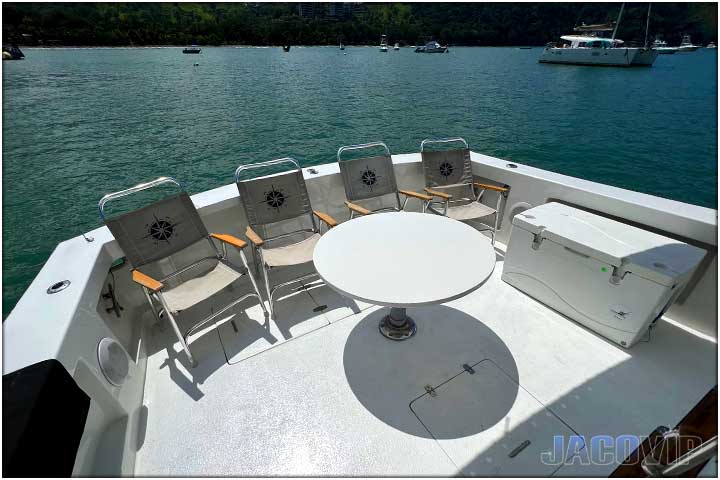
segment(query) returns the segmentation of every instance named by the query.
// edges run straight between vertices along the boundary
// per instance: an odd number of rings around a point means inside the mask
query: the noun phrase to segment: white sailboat
[[[620,10],[617,21],[604,24],[581,25],[574,28],[577,34],[561,36],[562,45],[548,44],[541,54],[538,62],[547,63],[604,66],[619,66],[623,67],[638,66],[651,66],[657,57],[659,52],[651,48],[624,47],[624,41],[615,38],[624,8],[624,3]],[[606,32],[613,32],[610,38],[600,36]]]

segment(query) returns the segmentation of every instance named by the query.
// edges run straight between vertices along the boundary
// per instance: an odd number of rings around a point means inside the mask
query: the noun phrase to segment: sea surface
[[[3,78],[3,316],[7,315],[59,242],[101,225],[96,204],[101,195],[167,174],[180,179],[191,193],[231,183],[236,165],[291,155],[305,165],[333,162],[338,146],[382,139],[394,153],[417,152],[422,139],[434,136],[463,136],[475,151],[590,180],[717,209],[717,51],[703,49],[691,54],[660,55],[652,68],[621,69],[538,64],[541,49],[493,48],[452,48],[448,54],[415,54],[410,48],[382,53],[373,47],[348,47],[344,52],[332,47],[295,47],[285,54],[278,48],[227,48],[204,48],[201,55],[183,55],[180,48],[89,49],[24,49],[25,61],[2,62]]]

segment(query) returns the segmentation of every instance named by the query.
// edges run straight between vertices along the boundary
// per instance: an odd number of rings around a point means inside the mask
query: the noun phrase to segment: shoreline
[[[152,48],[156,49],[163,48],[187,48],[189,45],[133,45],[113,46],[91,45],[58,45],[48,46],[38,45],[28,46],[18,45],[19,49],[36,50],[73,49],[141,49]],[[258,45],[236,44],[225,44],[221,45],[199,45],[200,49],[209,48],[282,48],[284,45]],[[541,48],[545,47],[538,45],[449,45],[448,48],[517,48],[522,47]],[[297,45],[291,44],[291,48],[338,48],[339,45],[318,44],[314,45]],[[344,47],[363,48],[377,48],[379,45],[355,45],[345,44]],[[415,48],[417,45],[406,45],[399,48]]]

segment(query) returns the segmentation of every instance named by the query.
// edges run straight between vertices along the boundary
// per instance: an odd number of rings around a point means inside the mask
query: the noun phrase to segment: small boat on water
[[[668,46],[666,41],[657,39],[652,43],[652,48],[658,52],[658,54],[673,54],[678,51],[678,47],[672,47]]]
[[[11,46],[2,46],[2,60],[20,60],[25,58],[23,53],[16,44]]]
[[[286,45],[282,47],[284,53],[285,52],[289,52],[291,47],[290,45]]]
[[[400,50],[400,46],[399,43],[395,43],[393,48],[395,51],[399,51]]]
[[[341,50],[345,50],[345,47],[343,43],[341,42],[339,46],[340,51]]]
[[[442,46],[436,41],[431,41],[422,46],[417,46],[415,49],[415,53],[445,53],[449,51],[447,46]]]
[[[717,46],[714,41],[713,43],[712,40],[707,46],[706,48],[711,49],[717,49]]]
[[[198,45],[193,45],[189,47],[185,47],[182,52],[184,54],[199,54],[201,53],[201,49]]]
[[[683,35],[681,43],[678,48],[678,52],[683,53],[693,52],[697,50],[702,46],[698,45],[695,45],[692,43],[690,35]]]
[[[379,50],[382,52],[387,52],[388,50],[387,35],[381,35],[381,40]]]

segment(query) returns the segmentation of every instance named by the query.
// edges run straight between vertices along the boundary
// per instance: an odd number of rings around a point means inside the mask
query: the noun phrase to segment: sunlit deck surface
[[[492,277],[474,293],[445,305],[408,310],[418,324],[418,335],[404,342],[394,342],[379,335],[378,322],[385,309],[344,299],[325,286],[312,285],[287,293],[291,297],[277,303],[278,318],[266,327],[259,307],[239,308],[193,338],[191,347],[200,365],[191,370],[179,346],[168,348],[174,337],[165,323],[149,328],[147,375],[135,471],[135,475],[225,475],[248,476],[285,475],[405,476],[410,475],[609,475],[616,465],[542,465],[539,454],[552,448],[552,435],[647,434],[660,424],[674,426],[715,383],[716,343],[661,320],[647,341],[625,351],[501,281],[504,245],[497,244],[498,261]],[[530,445],[511,460],[509,453],[528,438]],[[426,394],[425,385],[435,386],[437,396]],[[462,369],[468,364],[475,374]]]

